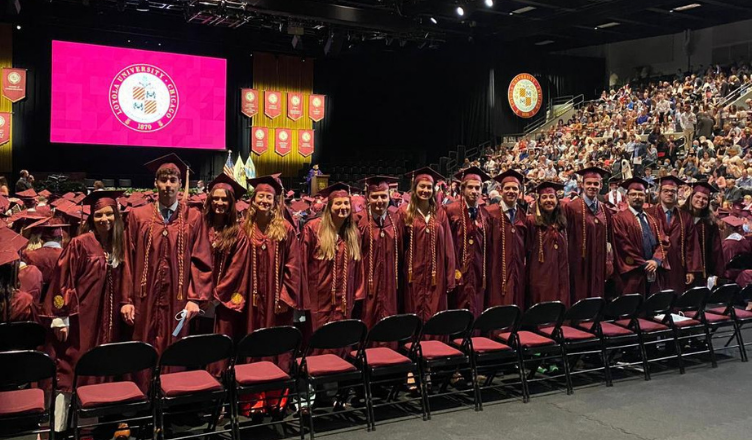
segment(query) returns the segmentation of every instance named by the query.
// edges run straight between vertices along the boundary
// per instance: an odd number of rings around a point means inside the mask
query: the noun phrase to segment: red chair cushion
[[[489,338],[483,337],[473,337],[471,338],[473,349],[476,353],[483,353],[490,352],[508,350],[513,349],[509,346],[500,342],[495,341]],[[463,341],[462,339],[456,339],[452,342],[457,345],[461,345]]]
[[[668,327],[664,325],[654,321],[638,318],[639,325],[642,332],[652,332],[664,330],[668,330]],[[630,321],[629,319],[617,320],[615,323],[626,328],[629,325]]]
[[[78,397],[82,408],[86,409],[95,408],[101,406],[144,401],[148,399],[134,382],[125,381],[114,382],[82,386],[77,389]]]
[[[735,313],[737,318],[742,319],[748,319],[752,318],[752,311],[748,311],[740,308],[735,308]],[[706,311],[715,314],[722,315],[726,308],[724,307],[719,307],[717,308],[710,309]]]
[[[7,416],[25,414],[43,413],[45,409],[44,391],[37,388],[0,392],[0,416]]]
[[[420,344],[423,358],[432,359],[446,357],[463,356],[462,352],[440,341],[434,340],[430,340],[426,341],[421,341]],[[413,344],[411,343],[405,344],[405,348],[409,350]]]
[[[630,335],[634,334],[631,330],[608,322],[601,322],[600,324],[604,336],[611,337]],[[584,322],[579,325],[588,330],[592,330],[594,322]]]
[[[365,350],[366,359],[369,366],[374,367],[403,364],[412,362],[409,358],[387,347],[373,347]],[[357,357],[357,351],[353,351],[349,354],[353,357]]]
[[[164,396],[169,397],[175,397],[188,394],[221,390],[223,386],[210,374],[204,370],[197,370],[193,371],[187,371],[160,375],[161,389]]]
[[[570,341],[579,341],[583,340],[594,339],[596,336],[592,334],[569,326],[563,325],[561,328],[565,340]],[[550,336],[554,335],[553,334],[554,327],[544,327],[539,330]]]
[[[235,366],[235,373],[236,381],[242,385],[250,385],[278,381],[288,380],[291,377],[274,363],[269,361],[260,361]]]
[[[688,319],[686,320],[678,321],[674,323],[676,327],[680,328],[685,327],[697,325],[702,325],[702,323],[696,320],[692,319]]]
[[[342,373],[352,371],[357,371],[356,367],[335,354],[324,354],[322,355],[310,356],[306,357],[307,369],[309,376],[319,376]],[[300,364],[300,359],[297,360]]]
[[[519,331],[518,335],[520,339],[520,344],[524,347],[535,347],[556,344],[556,341],[532,332],[528,331]],[[499,335],[500,339],[504,340],[507,343],[511,334],[512,333],[506,332]]]
[[[717,308],[706,311],[705,316],[706,321],[713,323],[725,321],[731,321],[731,315],[724,315],[725,307]],[[697,312],[685,312],[685,316],[695,319],[697,316]]]

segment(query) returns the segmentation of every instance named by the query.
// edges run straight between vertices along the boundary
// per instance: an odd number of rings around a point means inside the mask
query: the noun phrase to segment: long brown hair
[[[332,219],[331,206],[331,202],[327,202],[321,217],[321,223],[317,235],[319,242],[319,254],[315,257],[327,260],[334,260],[336,254],[337,244],[337,236],[339,232],[336,228]],[[346,244],[349,253],[355,261],[361,260],[361,253],[359,236],[357,226],[353,218],[351,209],[350,216],[346,219],[342,227],[344,233],[341,235]]]
[[[113,267],[117,267],[124,259],[124,224],[118,206],[111,206],[114,214],[114,220],[111,232],[111,244],[112,248],[111,259],[111,263]],[[90,231],[94,233],[100,243],[103,241],[98,235],[94,222],[94,214],[95,212],[92,207],[92,211],[85,222],[81,224],[79,233],[82,234]]]
[[[217,245],[215,249],[223,252],[229,250],[235,243],[239,229],[238,224],[238,216],[236,208],[236,200],[233,192],[223,188],[213,188],[210,192],[204,204],[203,215],[209,229],[213,227],[216,214],[214,212],[211,205],[214,191],[218,189],[224,190],[227,196],[229,204],[225,217],[225,221],[221,230],[217,231]]]
[[[410,201],[407,207],[406,211],[405,224],[408,226],[412,226],[413,220],[417,214],[417,208],[418,198],[416,189],[419,181],[418,180],[414,180],[411,185],[411,192]],[[428,199],[429,207],[429,213],[432,217],[435,215],[438,207],[436,200],[436,196],[433,182],[432,185],[432,196]]]
[[[536,207],[534,217],[534,224],[537,226],[546,227],[556,224],[560,230],[566,230],[567,222],[562,208],[561,201],[557,198],[557,204],[552,213],[548,214],[541,210],[539,205],[539,201],[536,201]]]
[[[694,209],[691,204],[691,200],[695,193],[691,191],[690,195],[680,207],[680,209],[687,212],[694,217],[699,217],[701,221],[709,225],[715,224],[715,216],[710,208],[710,196],[708,199],[708,205],[703,210],[696,214]]]
[[[279,195],[274,197],[275,204],[271,211],[272,217],[265,234],[272,240],[280,242],[286,239],[287,232],[285,226],[285,220],[283,212],[284,206],[283,195]],[[245,221],[244,228],[249,238],[252,238],[255,224],[257,211],[253,203],[256,194],[255,195],[255,190],[252,194],[251,201]]]

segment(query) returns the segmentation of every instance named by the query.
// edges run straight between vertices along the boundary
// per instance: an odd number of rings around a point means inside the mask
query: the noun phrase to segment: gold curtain
[[[308,96],[313,93],[313,60],[289,56],[276,55],[265,53],[254,53],[253,60],[253,87],[259,91],[259,101],[263,101],[264,91],[279,91],[283,93],[281,114],[272,120],[263,113],[263,106],[260,106],[258,114],[252,118],[252,126],[266,127],[270,129],[270,144],[268,150],[259,156],[251,151],[251,156],[256,168],[257,175],[266,175],[279,172],[285,177],[297,177],[299,171],[306,163],[310,163],[311,157],[302,157],[298,151],[298,137],[296,129],[313,129],[313,122],[308,116]],[[292,149],[285,157],[279,156],[274,150],[272,130],[278,128],[293,129]],[[295,122],[287,116],[287,92],[298,92],[303,94],[303,116]]]
[[[0,24],[0,68],[7,67],[12,67],[12,27],[8,24]],[[0,173],[12,173],[12,140],[0,146]],[[12,112],[12,102],[4,97],[0,97],[0,112]],[[13,188],[12,179],[13,176],[5,176],[9,178],[9,185]],[[12,123],[17,123],[14,117]],[[12,138],[12,127],[11,129],[11,140]]]

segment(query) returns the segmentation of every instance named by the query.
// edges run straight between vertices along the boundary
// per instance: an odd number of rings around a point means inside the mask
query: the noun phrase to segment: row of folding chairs
[[[642,368],[645,380],[650,380],[651,364],[674,359],[684,374],[686,358],[707,353],[714,368],[717,363],[712,339],[728,338],[726,345],[738,349],[741,360],[748,361],[741,328],[752,319],[745,306],[752,298],[752,285],[742,289],[732,283],[715,289],[693,288],[679,295],[672,291],[659,292],[645,299],[639,294],[625,295],[609,303],[598,297],[581,300],[567,310],[560,301],[535,304],[523,314],[516,305],[491,307],[476,318],[467,310],[442,310],[424,323],[413,314],[390,316],[380,321],[369,331],[359,319],[331,322],[318,329],[303,348],[301,331],[291,326],[258,329],[235,344],[226,335],[191,335],[172,344],[160,357],[148,343],[130,342],[101,345],[84,354],[76,365],[71,409],[74,437],[79,440],[81,419],[136,413],[124,421],[153,427],[153,438],[166,438],[165,418],[187,407],[194,412],[198,403],[205,404],[207,429],[178,437],[188,438],[228,432],[237,440],[249,423],[241,423],[241,404],[261,402],[279,416],[264,424],[291,423],[283,416],[294,403],[300,437],[314,437],[314,418],[332,415],[315,407],[312,393],[328,389],[323,385],[335,383],[339,400],[344,403],[353,393],[359,405],[341,405],[341,412],[361,412],[368,430],[375,429],[376,407],[416,402],[425,421],[431,418],[431,400],[444,395],[462,395],[478,410],[482,410],[484,391],[513,387],[526,403],[530,397],[530,383],[542,380],[562,382],[568,395],[573,392],[572,378],[575,374],[602,372],[606,386],[613,386],[612,369],[633,364]],[[54,420],[53,397],[39,388],[21,388],[25,384],[51,380],[51,389],[55,389],[55,363],[45,354],[30,349],[0,352],[0,387],[0,420],[0,426],[33,427],[42,420]],[[551,362],[562,364],[562,373],[535,377],[538,366]],[[637,362],[617,362],[615,356],[629,350],[636,352]],[[415,393],[404,393],[408,377],[414,378]],[[7,341],[10,325],[0,326],[0,340]],[[229,424],[219,422],[224,407],[230,416]],[[91,377],[116,381],[96,383],[80,380]],[[595,359],[590,368],[578,361],[584,358]],[[499,376],[513,380],[493,381]]]

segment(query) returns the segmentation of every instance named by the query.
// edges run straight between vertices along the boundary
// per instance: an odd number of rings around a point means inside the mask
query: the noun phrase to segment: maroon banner
[[[309,95],[309,117],[314,121],[318,122],[324,118],[325,110],[325,95]]]
[[[298,120],[303,114],[303,95],[300,93],[292,92],[288,92],[287,97],[287,111],[288,117],[292,120]]]
[[[0,146],[10,141],[11,123],[11,113],[7,112],[0,112]]]
[[[26,69],[6,68],[2,68],[2,95],[14,103],[26,98]]]
[[[265,97],[264,112],[268,117],[273,119],[277,117],[281,114],[282,102],[282,96],[281,92],[271,91],[264,91]]]
[[[314,130],[302,130],[298,130],[298,150],[300,155],[304,157],[309,157],[314,151]]]
[[[268,129],[264,127],[252,127],[251,132],[251,150],[255,153],[260,155],[267,151],[269,143],[268,138],[269,136]]]
[[[250,118],[254,116],[258,113],[258,91],[254,89],[244,88],[241,91],[241,112],[245,115]]]
[[[281,156],[286,156],[292,149],[292,131],[289,129],[277,128],[275,134],[275,152]]]

